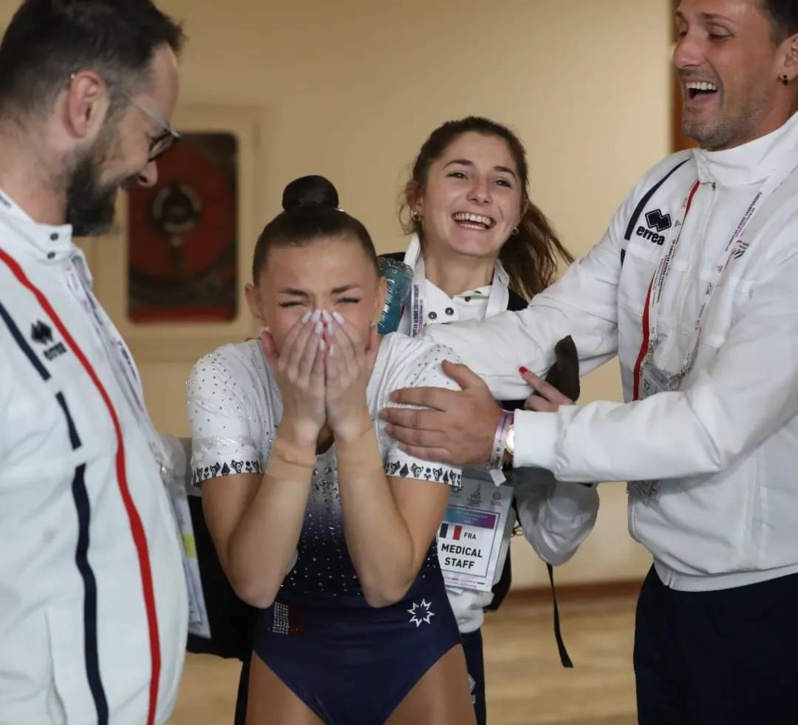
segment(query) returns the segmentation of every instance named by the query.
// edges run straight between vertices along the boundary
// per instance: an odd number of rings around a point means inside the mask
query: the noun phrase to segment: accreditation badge
[[[512,525],[510,519],[512,488],[507,485],[496,486],[491,480],[477,480],[464,477],[461,488],[452,492],[437,538],[438,557],[446,586],[483,591],[491,591],[496,574],[505,561]]]
[[[648,358],[642,365],[640,384],[640,398],[644,399],[661,392],[673,391],[673,377],[654,366]],[[630,481],[627,485],[627,491],[630,497],[641,500],[647,505],[657,493],[660,485],[660,480],[646,480],[644,481]]]

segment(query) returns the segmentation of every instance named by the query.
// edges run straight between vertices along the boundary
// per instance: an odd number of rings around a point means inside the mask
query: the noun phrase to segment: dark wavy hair
[[[284,190],[282,200],[283,211],[267,224],[258,238],[254,252],[252,269],[253,281],[257,282],[258,278],[268,261],[269,252],[275,248],[290,246],[307,246],[321,239],[340,238],[356,238],[378,275],[378,261],[374,244],[366,228],[360,221],[338,208],[339,198],[335,186],[323,176],[311,175],[299,178],[289,183]]]
[[[412,187],[415,194],[423,194],[430,166],[445,153],[449,146],[465,133],[474,132],[487,136],[494,136],[505,141],[515,161],[522,185],[522,202],[527,208],[518,226],[518,232],[510,236],[500,250],[499,258],[508,273],[513,290],[528,299],[549,286],[556,278],[560,261],[573,263],[573,257],[562,244],[551,224],[539,208],[530,201],[528,193],[528,166],[524,147],[517,135],[504,125],[482,117],[471,116],[460,120],[449,121],[434,130],[422,146],[412,168],[412,173],[407,189]],[[423,242],[421,221],[413,218],[406,203],[400,208],[400,223],[407,234],[417,233]]]

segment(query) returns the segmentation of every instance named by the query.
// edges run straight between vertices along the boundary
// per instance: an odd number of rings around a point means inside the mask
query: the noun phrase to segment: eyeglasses
[[[159,126],[163,130],[160,134],[150,140],[148,160],[150,162],[154,161],[175,145],[181,139],[181,135],[159,116],[140,104],[127,94],[123,93],[124,97],[138,110]],[[69,77],[70,84],[75,79],[76,73],[72,72]]]
[[[148,109],[141,105],[128,95],[126,95],[127,100],[138,110],[153,121],[162,128],[162,132],[158,135],[150,140],[150,146],[148,158],[150,162],[154,161],[171,148],[181,139],[181,135],[159,116]]]

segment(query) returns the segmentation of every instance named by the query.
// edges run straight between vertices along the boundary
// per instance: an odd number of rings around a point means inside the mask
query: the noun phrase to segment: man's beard
[[[78,160],[73,171],[67,190],[66,222],[72,225],[74,236],[89,236],[103,234],[111,228],[114,219],[117,194],[125,179],[115,179],[110,182],[101,182],[103,161],[108,157],[107,151],[109,146],[107,138],[99,138],[93,147],[83,154]]]

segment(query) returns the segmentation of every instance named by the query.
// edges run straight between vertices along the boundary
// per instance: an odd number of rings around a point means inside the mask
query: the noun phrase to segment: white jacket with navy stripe
[[[684,358],[710,273],[763,182],[786,160],[798,165],[798,118],[794,117],[776,132],[736,148],[719,152],[687,151],[671,156],[650,170],[621,205],[602,240],[524,311],[504,314],[483,323],[430,327],[425,334],[454,349],[468,366],[486,379],[497,398],[521,397],[526,392],[516,371],[521,364],[541,373],[551,364],[554,342],[569,333],[575,338],[583,375],[618,354],[626,403],[599,402],[565,407],[554,413],[517,412],[515,465],[550,468],[558,479],[578,481],[662,480],[652,497],[638,497],[630,487],[629,526],[631,534],[651,551],[659,576],[669,587],[681,590],[711,590],[743,585],[798,572],[798,193],[798,171],[794,171],[757,211],[744,238],[749,247],[729,264],[707,310],[696,362],[678,391],[660,393],[633,403],[634,372],[643,341],[643,311],[653,273],[691,187],[699,183],[664,290],[659,317],[659,344],[653,361],[661,368],[675,372]]]
[[[119,338],[101,309],[94,315],[86,304],[87,273],[81,252],[72,243],[70,226],[49,227],[35,223],[5,198],[0,196],[0,724],[9,725],[85,724],[141,725],[165,722],[174,706],[184,656],[188,613],[178,536],[159,468],[145,432],[111,367],[100,329],[103,323]]]

